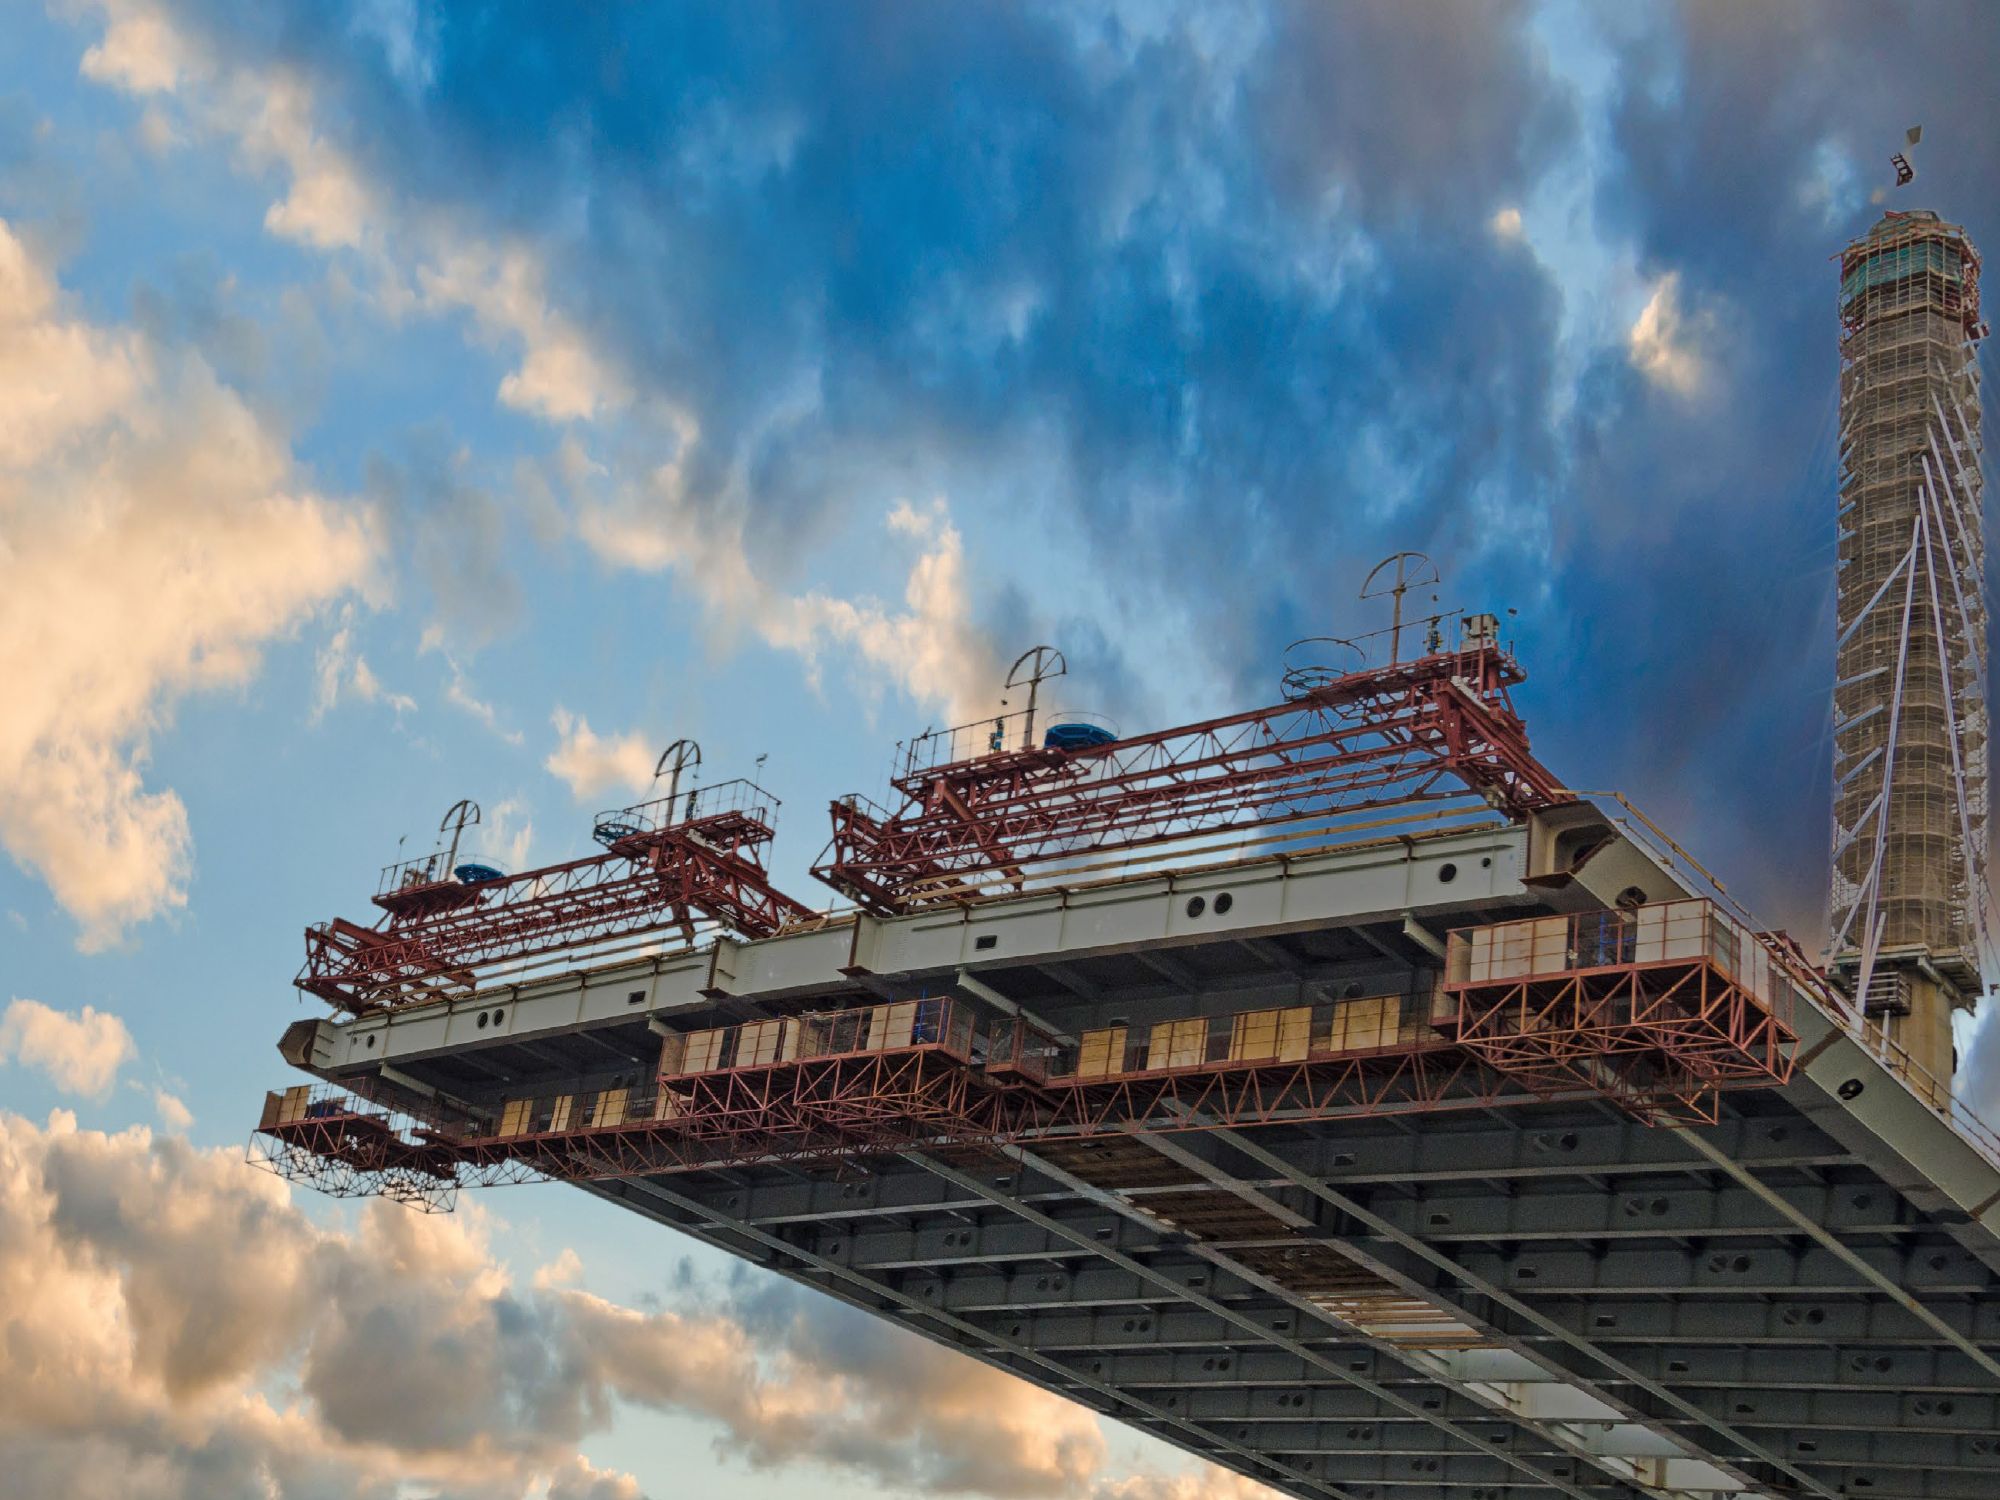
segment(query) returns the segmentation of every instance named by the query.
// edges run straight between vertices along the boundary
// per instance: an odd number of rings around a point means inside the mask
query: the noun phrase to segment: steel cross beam
[[[901,811],[878,817],[852,798],[832,803],[833,836],[814,874],[874,912],[885,913],[976,893],[984,882],[1024,888],[1033,866],[1072,861],[1089,852],[1166,844],[1230,831],[1298,825],[1364,809],[1474,795],[1514,815],[1570,798],[1558,779],[1534,759],[1507,692],[1523,675],[1511,655],[1482,646],[1350,674],[1274,706],[1085,748],[1031,747],[905,770],[893,783],[905,801]]]
[[[1112,1409],[1127,1408],[1148,1419],[1147,1431],[1207,1461],[1215,1461],[1217,1450],[1234,1455],[1251,1467],[1244,1472],[1279,1475],[1306,1490],[1337,1500],[1359,1500],[1356,1496],[1279,1459],[1271,1458],[1218,1431],[1112,1385],[1040,1351],[914,1298],[882,1279],[868,1276],[716,1210],[712,1205],[649,1179],[625,1179],[587,1184],[589,1190],[668,1223],[733,1255],[741,1250],[704,1234],[701,1225],[712,1224],[778,1257],[789,1260],[855,1289],[860,1303],[878,1314],[887,1302],[915,1319],[903,1325],[919,1335],[1018,1375],[1022,1372],[993,1357],[996,1349],[1067,1384],[1092,1391]],[[693,1224],[634,1201],[633,1192],[672,1206],[695,1218]],[[944,1337],[923,1325],[928,1322],[963,1336],[967,1343]],[[806,1282],[817,1291],[832,1290],[818,1282]],[[796,1277],[799,1272],[773,1267]]]
[[[1607,1373],[1639,1387],[1649,1395],[1828,1500],[1840,1500],[1839,1492],[1661,1383],[1647,1379],[1639,1369],[1600,1348],[1491,1281],[1474,1276],[1459,1261],[1369,1211],[1356,1200],[1299,1172],[1281,1157],[1234,1131],[1220,1132],[1220,1138],[1252,1161],[1285,1177],[1312,1196],[1365,1225],[1396,1246],[1603,1367]]]
[[[1170,1142],[1150,1132],[1133,1131],[1135,1139],[1293,1231],[1313,1232],[1310,1241],[1291,1241],[1325,1246],[1415,1299],[1443,1307],[1434,1289],[1403,1274],[1398,1268],[1364,1253],[1349,1242],[1319,1236],[1317,1223],[1257,1187],[1232,1180],[1227,1173],[1176,1141]],[[1453,1318],[1500,1340],[1511,1350],[1557,1378],[1583,1391],[1607,1408],[1627,1412],[1630,1421],[1645,1422],[1648,1417],[1570,1368],[1556,1363],[1457,1306],[1443,1306]],[[1488,1416],[1502,1416],[1534,1432],[1568,1455],[1603,1468],[1620,1482],[1634,1483],[1633,1477],[1603,1463],[1604,1456],[1588,1452],[1577,1439],[1513,1412],[1487,1407]],[[1189,1247],[1198,1255],[1278,1294],[1302,1310],[1343,1329],[1347,1326],[1308,1300],[1286,1295],[1278,1284],[1260,1276],[1223,1251],[1197,1241]],[[1422,1373],[1436,1374],[1429,1361],[1389,1341],[1360,1333],[1359,1342]],[[1075,1180],[1095,1198],[1113,1207],[1122,1202],[1114,1192]],[[1716,1461],[1693,1444],[1675,1441],[1675,1453],[1709,1462]],[[1142,1206],[1132,1205],[1122,1211],[1145,1214]],[[1755,1484],[1750,1475],[1737,1475],[1747,1485]],[[1036,1162],[1037,1171],[1051,1170],[1046,1163]],[[1716,1464],[1727,1472],[1729,1464]]]
[[[1682,1130],[1677,1133],[1724,1174],[1751,1191],[1803,1233],[1851,1267],[1869,1283],[1990,1374],[2000,1380],[2000,1363],[1960,1331],[1917,1300],[1900,1281],[1885,1275],[1872,1259],[1860,1254],[1762,1182],[1757,1176],[1721,1154],[1696,1132]]]
[[[1150,1282],[1176,1298],[1219,1317],[1262,1342],[1291,1352],[1331,1375],[1370,1393],[1383,1403],[1433,1427],[1534,1482],[1580,1500],[1587,1500],[1589,1492],[1509,1451],[1504,1445],[1484,1439],[1456,1422],[1425,1409],[1422,1404],[1343,1366],[1315,1349],[1232,1308],[1201,1291],[1167,1277],[1129,1255],[1098,1244],[1037,1209],[934,1158],[912,1153],[909,1158],[968,1192],[974,1193],[1054,1233],[1096,1250],[1103,1259]],[[1010,1153],[1035,1170],[1089,1195],[1103,1191],[1016,1147]],[[1559,1448],[1565,1445],[1531,1422],[1520,1422]],[[1302,1302],[1295,1305],[1331,1323],[1324,1310]],[[1613,1481],[1630,1486],[1629,1476],[1611,1474]],[[1281,1289],[1273,1289],[1288,1301],[1295,1301]]]

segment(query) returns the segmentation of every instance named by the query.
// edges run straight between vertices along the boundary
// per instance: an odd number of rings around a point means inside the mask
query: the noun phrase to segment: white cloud
[[[409,695],[388,690],[380,681],[366,659],[353,645],[352,608],[344,608],[339,626],[322,646],[316,656],[315,669],[316,686],[310,721],[317,724],[344,696],[366,703],[380,703],[392,709],[398,717],[416,710],[417,704]]]
[[[500,801],[484,813],[479,848],[508,872],[518,872],[529,868],[535,827],[524,803],[515,797]]]
[[[0,1062],[8,1061],[40,1070],[62,1092],[101,1099],[108,1095],[121,1067],[135,1054],[130,1033],[120,1018],[86,1004],[77,1014],[59,1010],[31,999],[15,998],[0,1016]]]
[[[1090,1490],[1090,1500],[1278,1500],[1278,1492],[1257,1482],[1212,1466],[1206,1466],[1196,1473],[1164,1475],[1137,1475],[1100,1482]]]
[[[768,645],[800,655],[816,684],[829,647],[844,647],[885,680],[920,701],[940,705],[954,723],[970,722],[990,712],[998,673],[990,643],[973,622],[963,540],[942,498],[921,509],[899,501],[885,516],[890,535],[919,550],[907,573],[901,610],[870,597],[845,598],[817,590],[792,595],[769,582],[754,567],[744,540],[746,507],[739,498],[721,508],[697,508],[686,494],[682,478],[689,450],[699,435],[689,422],[678,429],[675,457],[636,485],[618,482],[573,443],[564,451],[563,478],[570,485],[579,533],[601,559],[643,571],[669,570],[696,594],[714,624],[724,632],[752,631]]]
[[[900,501],[887,516],[887,529],[922,549],[908,573],[901,612],[869,599],[854,601],[813,592],[791,602],[767,632],[767,638],[814,658],[821,637],[844,644],[919,701],[944,705],[955,723],[969,722],[988,712],[998,679],[985,636],[971,624],[963,542],[943,500],[922,511]]]
[[[185,1133],[193,1124],[193,1114],[183,1100],[167,1090],[155,1088],[153,1096],[156,1114],[164,1127],[175,1134]]]
[[[8,712],[0,717],[0,840],[18,863],[38,873],[80,925],[86,948],[113,942],[125,927],[184,904],[193,851],[184,806],[170,789],[148,789],[142,775],[150,739],[185,693],[243,685],[257,670],[261,646],[337,595],[361,587],[375,548],[368,516],[303,489],[285,444],[198,357],[156,347],[134,331],[97,328],[64,312],[51,274],[7,223],[0,220],[0,679],[8,683]]]
[[[1494,234],[1502,240],[1516,240],[1522,238],[1524,231],[1523,218],[1519,207],[1508,206],[1497,210],[1489,222],[1489,226]]]
[[[85,51],[80,68],[85,76],[141,95],[171,91],[178,85],[189,61],[188,50],[177,32],[162,14],[149,8],[133,6],[114,15],[102,40]]]
[[[501,723],[498,711],[494,705],[478,696],[472,684],[457,662],[447,654],[446,660],[450,675],[445,688],[446,702],[467,714],[502,741],[517,746],[523,743],[524,737],[520,731],[507,728]],[[427,647],[436,645],[437,637],[427,637]]]
[[[495,394],[504,404],[557,423],[592,418],[625,405],[632,395],[625,381],[548,299],[541,259],[525,242],[491,240],[433,213],[413,212],[386,199],[316,124],[317,102],[303,79],[287,70],[229,66],[207,53],[153,0],[100,0],[106,34],[86,55],[82,71],[93,79],[153,101],[143,129],[149,143],[205,135],[233,142],[248,170],[280,178],[283,193],[269,205],[264,222],[269,233],[323,251],[357,255],[378,306],[388,315],[468,313],[485,340],[518,350],[518,365],[503,378]],[[186,129],[165,118],[163,103],[180,109]]]
[[[1107,1474],[1104,1433],[1085,1409],[820,1296],[764,1284],[743,1305],[728,1285],[686,1285],[669,1305],[641,1313],[574,1288],[575,1256],[558,1257],[556,1273],[520,1287],[484,1244],[478,1211],[431,1218],[376,1201],[347,1229],[313,1223],[276,1178],[244,1170],[239,1150],[199,1151],[173,1135],[88,1132],[59,1112],[44,1127],[0,1112],[0,1384],[0,1464],[20,1493],[181,1500],[256,1494],[367,1500],[438,1493],[502,1500],[642,1500],[637,1478],[592,1467],[577,1450],[624,1405],[690,1418],[715,1434],[715,1463],[814,1474],[839,1473],[869,1489],[1019,1500],[1249,1500],[1256,1490],[1229,1482]],[[688,1478],[685,1454],[664,1465],[666,1490]]]
[[[1682,306],[1678,271],[1661,276],[1628,335],[1629,356],[1634,367],[1659,384],[1681,396],[1693,395],[1702,387],[1705,372],[1699,346],[1706,327],[1706,319],[1688,316]]]
[[[882,679],[964,721],[986,713],[994,679],[992,653],[969,622],[962,540],[941,503],[925,513],[901,506],[891,524],[926,549],[910,573],[902,611],[865,597],[787,593],[758,575],[743,544],[742,501],[693,513],[682,490],[681,461],[699,436],[690,416],[658,398],[641,403],[616,362],[552,304],[545,261],[530,244],[476,234],[446,214],[400,201],[362,176],[314,124],[315,102],[295,75],[224,66],[175,29],[154,0],[102,0],[108,28],[90,76],[184,111],[194,131],[234,142],[250,169],[274,173],[285,187],[265,219],[270,231],[348,258],[361,271],[378,308],[389,316],[467,314],[481,341],[516,350],[519,359],[495,392],[499,402],[559,424],[597,423],[613,413],[635,412],[643,427],[674,437],[677,456],[627,492],[574,506],[578,532],[598,556],[628,567],[673,570],[693,584],[721,634],[752,627],[767,643],[802,655],[815,682],[823,650],[843,647]],[[809,389],[779,402],[769,420],[779,426],[817,406],[817,392]],[[456,673],[447,697],[500,732],[491,710],[465,690]],[[785,130],[774,121],[775,166],[783,164]]]
[[[641,792],[652,784],[658,755],[636,731],[603,738],[592,730],[586,718],[558,706],[551,716],[559,743],[543,763],[549,772],[566,783],[578,801],[615,791]]]

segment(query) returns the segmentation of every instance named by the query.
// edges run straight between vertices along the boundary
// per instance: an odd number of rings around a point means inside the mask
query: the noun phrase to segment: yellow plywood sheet
[[[552,1132],[560,1132],[569,1130],[573,1114],[574,1098],[567,1094],[556,1098],[553,1102],[548,1130]]]
[[[1280,1061],[1300,1061],[1306,1058],[1310,1044],[1312,1013],[1311,1007],[1293,1007],[1279,1011],[1277,1056]]]
[[[1081,1036],[1078,1061],[1077,1076],[1089,1078],[1104,1077],[1123,1069],[1127,1032],[1125,1027],[1112,1027],[1084,1031]]]
[[[713,1028],[686,1034],[684,1052],[680,1070],[689,1073],[716,1071],[720,1064],[727,1028]]]
[[[1172,1040],[1168,1067],[1185,1067],[1199,1064],[1205,1060],[1208,1026],[1206,1018],[1198,1018],[1171,1023]]]
[[[740,1028],[734,1065],[740,1067],[767,1065],[777,1060],[783,1025],[780,1020],[746,1023]]]
[[[1241,1013],[1232,1019],[1229,1058],[1233,1061],[1266,1061],[1275,1059],[1279,1052],[1280,1011],[1272,1009]]]
[[[874,1007],[871,1017],[871,1050],[887,1050],[905,1048],[911,1045],[917,1007],[915,1002],[908,1001]]]
[[[506,1101],[503,1107],[499,1129],[499,1134],[504,1137],[521,1135],[527,1131],[531,1116],[533,1101],[528,1099],[515,1099]]]
[[[594,1129],[602,1129],[623,1124],[627,1117],[629,1091],[625,1088],[603,1090],[596,1096],[590,1118],[590,1126]]]

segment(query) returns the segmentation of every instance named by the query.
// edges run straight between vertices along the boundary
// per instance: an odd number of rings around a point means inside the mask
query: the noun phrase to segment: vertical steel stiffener
[[[1981,413],[1975,343],[1984,333],[1979,311],[1979,255],[1962,228],[1921,212],[1889,213],[1842,254],[1837,650],[1830,960],[1917,1061],[1943,1079],[1951,1072],[1950,1012],[1979,994],[1987,942],[1988,723]]]

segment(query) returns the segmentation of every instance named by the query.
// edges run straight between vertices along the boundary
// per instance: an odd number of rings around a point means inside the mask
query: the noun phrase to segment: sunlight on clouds
[[[712,623],[724,632],[751,631],[766,644],[801,656],[810,682],[819,685],[825,650],[843,646],[911,697],[943,707],[953,722],[968,722],[987,713],[998,670],[991,644],[972,621],[963,540],[942,498],[921,509],[901,500],[887,513],[889,533],[920,549],[906,579],[901,611],[872,598],[842,598],[817,590],[791,595],[759,576],[745,545],[746,508],[739,496],[722,506],[696,506],[682,481],[687,452],[696,435],[691,423],[680,428],[675,456],[638,484],[619,481],[571,442],[560,459],[580,537],[604,561],[642,571],[670,570],[697,596]]]
[[[384,199],[318,130],[307,86],[293,75],[227,66],[204,56],[147,0],[109,0],[107,33],[90,75],[152,99],[170,93],[202,130],[234,142],[252,168],[276,170],[286,181],[285,196],[266,215],[270,231],[325,250],[352,250],[372,278],[376,306],[387,315],[467,313],[482,340],[516,346],[519,358],[495,393],[502,404],[559,424],[593,422],[634,405],[634,391],[588,338],[553,307],[542,258],[525,244],[491,240],[449,220]],[[902,506],[891,515],[891,530],[923,548],[907,580],[903,608],[816,591],[791,596],[758,576],[742,543],[743,503],[693,510],[685,493],[682,461],[700,434],[691,416],[655,402],[642,414],[647,424],[675,441],[676,456],[634,487],[644,493],[586,499],[572,508],[579,536],[602,558],[642,570],[672,569],[691,583],[722,633],[751,629],[768,644],[801,655],[815,683],[827,648],[844,648],[886,680],[962,721],[985,712],[995,666],[990,646],[970,623],[962,539],[941,501],[925,512]],[[491,709],[473,699],[455,671],[447,700],[490,723]],[[566,465],[583,452],[573,441],[564,448]]]
[[[1633,366],[1659,384],[1683,397],[1696,393],[1703,383],[1704,369],[1697,346],[1702,329],[1700,320],[1688,317],[1681,306],[1678,272],[1671,272],[1660,279],[1629,333],[1629,353]]]
[[[603,738],[594,732],[585,717],[571,714],[559,705],[551,717],[560,742],[543,763],[550,773],[566,783],[578,801],[617,791],[642,792],[653,782],[658,753],[635,731]]]
[[[1523,237],[1524,229],[1522,214],[1519,208],[1510,206],[1501,208],[1494,214],[1489,222],[1489,226],[1494,234],[1502,240],[1517,240]]]
[[[1278,1500],[1278,1492],[1252,1480],[1218,1468],[1208,1467],[1202,1473],[1173,1475],[1140,1475],[1100,1483],[1090,1492],[1090,1500]]]
[[[1018,1500],[1250,1500],[1255,1488],[1200,1479],[1106,1474],[1107,1446],[1095,1416],[1070,1402],[820,1297],[773,1284],[744,1306],[728,1284],[685,1286],[670,1305],[639,1312],[572,1287],[580,1263],[567,1249],[528,1286],[517,1286],[484,1241],[478,1209],[433,1218],[375,1201],[347,1228],[313,1223],[276,1178],[244,1169],[239,1150],[198,1151],[173,1134],[86,1131],[60,1111],[43,1126],[0,1112],[0,1378],[13,1397],[0,1405],[0,1460],[23,1493],[203,1500],[218,1494],[312,1494],[330,1500],[382,1500],[394,1493],[478,1494],[493,1500],[637,1500],[638,1479],[591,1466],[577,1450],[624,1405],[693,1419],[708,1426],[725,1461],[758,1469],[842,1473],[871,1489]]]
[[[99,329],[60,315],[55,280],[4,220],[0,220],[0,474],[32,465],[97,428],[130,402],[150,375],[144,343],[131,331]]]
[[[0,718],[0,840],[19,864],[39,874],[80,927],[86,948],[114,942],[125,927],[184,904],[193,851],[184,807],[173,791],[147,789],[141,775],[150,738],[182,694],[244,684],[257,670],[260,646],[330,599],[361,586],[375,549],[367,516],[298,489],[288,448],[196,355],[158,348],[134,331],[96,328],[64,314],[50,274],[0,220],[0,676],[9,683],[9,711]]]
[[[0,1014],[0,1063],[9,1061],[42,1071],[61,1092],[101,1099],[108,1095],[121,1067],[135,1054],[133,1040],[122,1020],[114,1014],[99,1011],[87,1004],[74,1014],[32,1000],[16,998]]]
[[[178,85],[187,65],[187,51],[178,32],[162,14],[144,5],[122,6],[114,12],[101,41],[87,49],[80,64],[84,76],[142,95],[170,91]]]
[[[945,503],[939,499],[921,511],[899,501],[887,518],[888,530],[922,548],[908,575],[902,612],[870,600],[852,601],[814,592],[792,601],[767,630],[767,638],[815,659],[817,641],[824,637],[847,645],[920,701],[945,705],[955,722],[969,722],[985,712],[998,674],[985,637],[970,622],[963,542]]]

